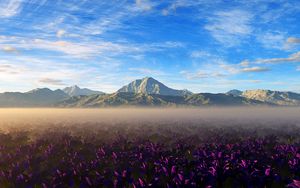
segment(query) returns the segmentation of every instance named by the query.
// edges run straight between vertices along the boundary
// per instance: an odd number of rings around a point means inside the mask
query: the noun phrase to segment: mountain
[[[63,91],[67,94],[72,97],[74,96],[87,95],[101,94],[105,94],[103,92],[91,90],[86,88],[82,88],[82,89],[80,88],[76,85],[73,86],[64,88]]]
[[[190,95],[193,93],[187,90],[180,90],[172,89],[166,86],[160,82],[156,80],[151,77],[146,77],[142,79],[138,79],[132,82],[118,90],[118,92],[140,93],[147,94],[156,94],[170,96],[181,96]]]
[[[0,106],[3,107],[31,107],[40,106],[38,107],[45,106],[53,106],[54,104],[64,100],[68,98],[68,95],[66,94],[61,90],[54,90],[54,91],[47,88],[38,88],[25,93],[17,92],[10,92],[0,93]]]
[[[247,90],[243,92],[241,96],[246,98],[251,99],[257,100],[263,102],[271,103],[273,104],[285,106],[296,106],[300,105],[300,94],[291,92],[272,91],[270,90],[263,90],[259,89],[261,90]]]
[[[208,93],[196,94],[181,96],[170,96],[155,94],[136,93],[128,92],[116,92],[116,93],[104,95],[100,95],[73,97],[59,104],[60,107],[95,107],[118,106],[196,106],[234,106],[257,105],[264,105],[265,103],[255,100],[223,94],[212,94]]]
[[[243,92],[239,90],[235,89],[233,90],[231,90],[226,93],[226,94],[236,96],[241,96]]]

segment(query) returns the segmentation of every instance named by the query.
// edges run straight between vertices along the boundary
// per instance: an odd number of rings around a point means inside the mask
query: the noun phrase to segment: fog
[[[0,109],[0,124],[1,128],[16,126],[40,126],[52,124],[62,124],[66,125],[75,123],[78,124],[92,123],[101,125],[101,123],[108,124],[130,123],[135,124],[148,123],[152,124],[159,123],[190,123],[205,124],[209,123],[220,124],[229,124],[250,125],[254,123],[257,124],[267,124],[271,125],[280,124],[287,124],[300,125],[300,108],[270,108],[265,107],[231,108],[217,108],[211,107],[213,108],[112,108],[90,109],[67,109],[45,108],[33,108],[27,109],[21,108],[8,108]]]

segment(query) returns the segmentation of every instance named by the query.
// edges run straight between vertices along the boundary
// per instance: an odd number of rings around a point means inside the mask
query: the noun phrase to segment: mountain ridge
[[[68,98],[68,95],[63,92],[63,91],[58,89],[56,90],[51,90],[47,88],[38,88],[24,93],[18,92],[8,92],[0,93],[0,106],[5,107],[36,107],[53,106],[54,104],[64,100]]]
[[[52,90],[48,88],[37,88],[24,93],[18,92],[8,92],[0,93],[0,107],[83,107],[98,107],[121,106],[191,106],[195,107],[206,106],[249,106],[253,105],[284,106],[300,106],[300,94],[293,92],[289,92],[266,90],[262,89],[241,91],[236,89],[223,93],[193,93],[187,90],[178,90],[170,88],[167,86],[151,77],[146,77],[144,78],[135,80],[122,87],[114,93],[108,94],[98,91],[91,90],[86,88],[81,89],[76,85],[62,89]]]
[[[74,86],[67,87],[62,90],[71,97],[75,96],[86,95],[100,94],[104,94],[104,92],[92,90],[87,88],[81,88],[76,85],[72,85]]]

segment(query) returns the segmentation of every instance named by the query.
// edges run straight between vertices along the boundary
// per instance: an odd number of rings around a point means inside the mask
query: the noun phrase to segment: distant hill
[[[254,99],[249,99],[242,97],[238,96],[228,95],[221,93],[217,94],[207,93],[201,93],[197,94],[194,94],[190,96],[186,97],[186,99],[185,100],[187,105],[198,106],[202,106],[206,105],[213,106],[236,106],[255,105],[265,105],[263,104],[269,105],[268,103],[264,103],[260,101],[258,101]]]
[[[257,100],[262,102],[266,102],[278,105],[295,106],[296,106],[300,105],[300,94],[291,92],[285,92],[266,90],[246,90],[240,95],[246,98],[251,99]]]
[[[10,92],[0,93],[0,106],[3,107],[26,107],[45,106],[53,106],[54,104],[64,100],[70,97],[61,90],[54,90],[54,91],[47,88],[38,88],[40,89],[35,89],[28,92],[23,93],[19,92]]]
[[[85,88],[80,88],[76,85],[73,86],[64,88],[63,91],[67,94],[72,97],[74,96],[87,95],[87,96],[89,95],[100,94],[104,94],[104,92],[92,90]]]
[[[118,92],[125,92],[136,93],[151,94],[155,94],[171,96],[181,96],[190,95],[193,93],[187,90],[180,90],[172,89],[166,86],[160,82],[156,80],[151,77],[146,77],[142,79],[138,79],[132,82],[118,90]]]

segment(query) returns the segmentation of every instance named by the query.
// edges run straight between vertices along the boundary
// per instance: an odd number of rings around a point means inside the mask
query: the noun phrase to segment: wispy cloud
[[[184,0],[177,0],[175,1],[174,1],[168,6],[162,10],[162,14],[166,16],[166,15],[170,15],[168,14],[175,12],[176,10],[177,9],[181,7],[188,7],[194,4],[190,1]]]
[[[157,76],[165,74],[162,72],[162,71],[150,69],[148,68],[129,68],[130,71],[132,71],[140,73],[144,75],[153,76]]]
[[[268,63],[272,64],[273,62],[273,64],[280,63],[289,63],[300,62],[300,51],[298,52],[297,52],[293,54],[292,53],[289,57],[281,58],[275,58],[263,59],[259,59],[254,62],[256,63]]]
[[[248,60],[243,60],[242,63],[241,61],[239,65],[242,67],[248,67],[250,63]]]
[[[205,58],[210,57],[213,55],[211,54],[210,53],[205,51],[200,50],[198,51],[192,51],[190,55],[192,58]]]
[[[15,53],[19,51],[15,48],[11,46],[3,46],[2,49],[4,52],[14,53],[13,52]]]
[[[288,37],[290,38],[287,38],[285,45],[287,49],[293,49],[299,45],[300,43],[300,38],[292,37]]]
[[[0,65],[0,72],[7,72],[11,70],[12,68],[12,66],[7,64],[4,64]]]
[[[226,75],[221,73],[215,72],[216,73],[212,72],[202,71],[193,72],[185,71],[181,71],[180,74],[184,76],[188,79],[190,80],[197,79],[215,78],[218,77],[225,77]]]
[[[241,72],[266,72],[271,70],[268,68],[263,67],[259,67],[255,66],[257,67],[249,67],[241,69]]]
[[[4,63],[5,64],[0,64],[0,71],[2,74],[13,75],[21,73],[24,71],[24,67],[23,69],[22,67],[9,64],[8,63],[7,61],[0,61],[0,63]]]
[[[284,33],[280,32],[264,32],[260,34],[255,35],[258,41],[258,42],[262,44],[264,48],[271,49],[276,49],[283,50],[288,49],[286,45],[285,47],[286,41],[286,35]]]
[[[300,71],[300,66],[299,66],[295,69],[298,71]]]
[[[6,40],[2,42],[0,41],[3,45],[10,44],[12,45],[2,49],[8,51],[12,51],[17,48],[26,50],[35,49],[50,51],[58,52],[75,57],[80,58],[85,58],[92,57],[100,55],[104,55],[108,57],[112,56],[116,56],[122,54],[132,55],[132,53],[140,53],[158,51],[163,51],[167,49],[174,48],[179,48],[183,47],[183,44],[179,42],[168,41],[159,43],[141,44],[126,42],[115,43],[113,42],[97,40],[98,41],[85,41],[77,42],[62,40],[55,40],[35,39],[20,37],[6,37]]]
[[[138,8],[144,11],[148,11],[151,10],[154,5],[153,3],[147,0],[136,0],[136,4],[137,8]]]
[[[22,5],[22,0],[2,0],[0,3],[0,19],[3,18],[8,18],[16,15],[20,12]]]
[[[300,44],[300,38],[293,37],[289,37],[286,42],[289,43],[296,44]]]
[[[225,11],[221,11],[215,12],[212,16],[208,18],[208,24],[206,24],[204,28],[209,31],[212,36],[219,42],[230,47],[240,44],[242,38],[247,36],[252,33],[253,29],[251,25],[252,19],[253,19],[253,15],[249,12],[244,10],[240,10],[236,9],[238,10]]]
[[[165,16],[170,15],[176,12],[177,9],[184,8],[191,8],[193,7],[199,10],[203,8],[204,9],[205,9],[211,5],[215,6],[220,3],[218,0],[212,1],[200,0],[202,1],[188,0],[172,0],[166,7],[162,9],[162,14]]]
[[[216,64],[214,65],[208,65],[210,64],[200,66],[196,71],[188,71],[184,70],[179,73],[184,76],[186,78],[191,80],[196,79],[219,79],[225,77],[229,78],[229,77],[240,74],[253,73],[258,73],[270,71],[272,70],[266,67],[254,66],[251,67],[249,62],[245,60],[241,63],[237,64],[230,64],[223,61],[216,62]]]
[[[62,80],[49,78],[43,78],[39,80],[40,83],[52,85],[60,86],[65,85]]]
[[[61,29],[57,31],[56,36],[59,38],[63,37],[66,33],[66,31]]]

